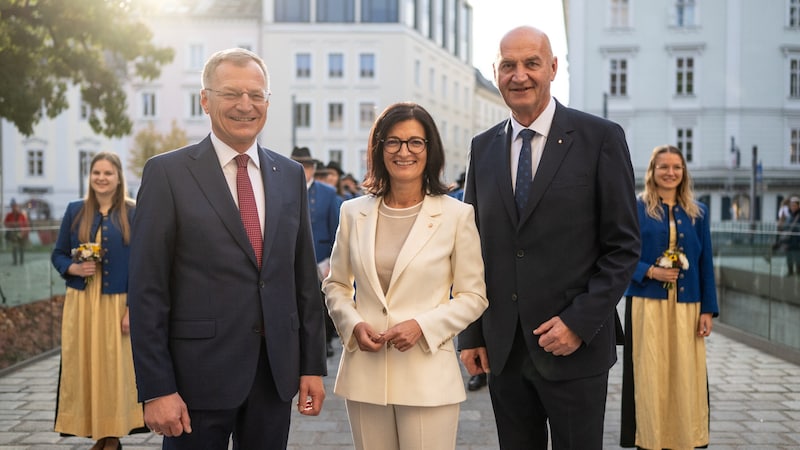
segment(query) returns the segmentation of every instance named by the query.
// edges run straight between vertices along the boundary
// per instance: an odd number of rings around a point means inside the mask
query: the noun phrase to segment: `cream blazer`
[[[457,403],[467,399],[453,339],[458,333],[479,318],[488,305],[480,243],[472,206],[445,195],[427,196],[405,242],[398,255],[387,294],[383,293],[375,266],[375,243],[380,197],[364,196],[342,203],[340,222],[331,258],[331,271],[323,283],[327,306],[344,346],[334,389],[335,394],[354,401],[383,405],[436,406]],[[414,347],[404,352],[386,346],[377,352],[360,351],[352,332],[358,323],[367,322],[378,333],[408,319],[415,319],[421,328],[423,335]]]

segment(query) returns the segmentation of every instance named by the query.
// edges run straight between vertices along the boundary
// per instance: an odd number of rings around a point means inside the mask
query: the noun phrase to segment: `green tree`
[[[154,124],[150,123],[148,127],[136,133],[134,137],[134,148],[130,149],[129,158],[129,170],[138,177],[141,178],[143,168],[146,161],[151,157],[164,152],[182,147],[188,144],[188,139],[185,131],[177,126],[177,122],[173,119],[170,132],[167,134],[162,134],[157,131]]]
[[[88,121],[95,132],[110,137],[121,137],[131,133],[132,124],[126,113],[127,105],[124,84],[138,80],[150,80],[158,77],[162,66],[172,60],[174,53],[171,48],[160,48],[151,43],[152,34],[145,25],[134,18],[132,0],[0,0],[0,116],[12,122],[23,135],[30,136],[34,127],[44,116],[54,118],[68,107],[66,93],[70,84],[79,87],[82,100],[89,113]]]

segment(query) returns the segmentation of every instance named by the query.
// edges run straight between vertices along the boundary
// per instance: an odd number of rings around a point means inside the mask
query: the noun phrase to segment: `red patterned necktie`
[[[261,269],[263,240],[255,198],[247,169],[248,162],[250,158],[245,154],[241,154],[235,157],[238,166],[237,173],[237,191],[239,208],[242,221],[254,251],[257,259],[258,267]]]

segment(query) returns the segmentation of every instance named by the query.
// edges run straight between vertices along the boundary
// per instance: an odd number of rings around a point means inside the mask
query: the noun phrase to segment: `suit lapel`
[[[399,277],[413,259],[421,250],[440,227],[441,205],[442,199],[439,197],[426,196],[421,209],[397,257],[389,286],[390,291]]]
[[[241,218],[219,163],[218,158],[211,142],[210,137],[206,137],[197,147],[197,151],[191,155],[195,163],[187,166],[199,188],[203,193],[207,200],[235,241],[244,251],[250,255],[254,265],[257,264],[254,253],[241,220]]]
[[[359,211],[359,215],[356,220],[356,238],[358,242],[359,251],[362,269],[366,276],[370,286],[380,300],[385,305],[386,301],[377,272],[375,258],[375,245],[378,215],[378,210],[381,200],[379,197],[372,197],[372,201],[365,203],[363,208]]]
[[[280,176],[282,173],[280,165],[266,152],[264,148],[258,145],[258,152],[260,163],[260,170],[263,182],[265,197],[265,220],[262,259],[265,262],[269,260],[272,247],[277,235],[278,225],[279,218],[283,216],[283,190],[287,188],[288,181]],[[266,266],[264,263],[262,268]],[[252,260],[256,263],[255,259]]]
[[[518,227],[522,226],[536,208],[554,177],[571,147],[572,141],[568,134],[571,129],[565,113],[564,107],[557,103],[556,109],[547,140],[543,149],[542,156],[531,186],[531,193],[528,202],[520,215]]]

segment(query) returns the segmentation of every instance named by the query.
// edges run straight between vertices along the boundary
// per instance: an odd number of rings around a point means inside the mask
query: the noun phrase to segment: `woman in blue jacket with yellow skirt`
[[[718,309],[712,255],[708,210],[705,205],[694,200],[692,181],[680,150],[673,146],[665,145],[654,148],[645,177],[645,188],[637,202],[642,245],[640,261],[626,294],[625,341],[623,361],[623,381],[621,446],[651,449],[688,449],[707,446],[709,442],[709,405],[705,343],[712,330],[712,317],[718,316]]]
[[[69,435],[89,437],[96,441],[93,450],[113,450],[122,448],[119,438],[133,431],[145,431],[142,405],[138,404],[129,332],[127,289],[130,230],[134,214],[134,202],[128,198],[120,158],[115,153],[101,152],[92,159],[90,168],[89,191],[85,199],[70,203],[65,213],[51,258],[53,265],[66,281],[67,286],[62,321],[61,366],[56,410],[55,431]],[[89,250],[82,257],[72,250],[95,243],[96,253]]]

